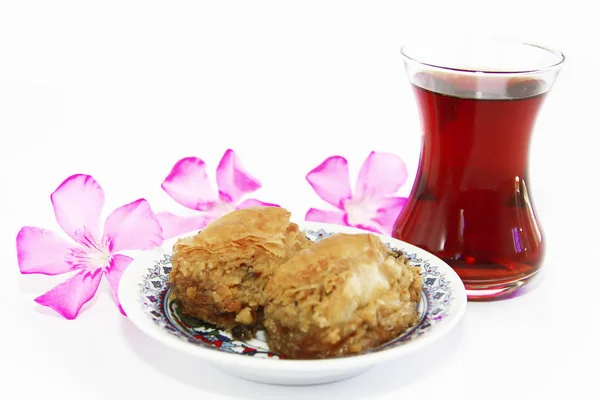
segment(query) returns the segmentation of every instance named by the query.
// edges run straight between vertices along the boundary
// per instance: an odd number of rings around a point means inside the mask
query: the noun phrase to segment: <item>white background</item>
[[[591,399],[596,391],[599,324],[596,310],[598,285],[598,136],[600,52],[596,41],[600,35],[596,13],[582,2],[516,1],[426,1],[358,1],[72,2],[1,1],[0,6],[0,233],[2,284],[0,300],[0,399],[57,397],[64,399],[145,398],[329,398],[450,399],[541,398],[542,394]],[[49,199],[50,193],[71,173],[93,174],[106,191],[105,212],[144,196],[157,211],[182,209],[160,189],[160,184],[178,158],[194,155],[205,160],[212,172],[226,148],[235,149],[248,171],[264,183],[255,197],[283,205],[301,219],[308,207],[324,207],[303,177],[330,154],[345,155],[355,174],[370,150],[395,152],[405,160],[412,178],[419,155],[419,121],[398,50],[403,43],[425,35],[443,35],[451,31],[516,37],[560,48],[568,60],[538,119],[531,154],[531,189],[546,236],[548,249],[542,275],[524,296],[495,303],[470,303],[461,325],[437,344],[410,357],[381,365],[359,377],[330,385],[310,387],[280,387],[251,383],[233,378],[148,339],[118,313],[105,286],[75,321],[65,321],[32,300],[66,277],[21,276],[16,263],[15,236],[23,224],[58,230]],[[408,194],[412,179],[401,193]]]

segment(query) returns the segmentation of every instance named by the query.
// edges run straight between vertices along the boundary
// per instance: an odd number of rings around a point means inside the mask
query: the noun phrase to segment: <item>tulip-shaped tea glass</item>
[[[537,45],[501,39],[441,41],[403,46],[402,50],[406,71],[415,93],[423,131],[421,155],[415,182],[409,200],[396,221],[393,236],[418,246],[440,257],[456,271],[464,282],[470,300],[483,300],[503,297],[528,281],[540,268],[544,252],[544,242],[529,190],[528,165],[530,139],[536,118],[542,104],[553,84],[564,61],[563,53]]]

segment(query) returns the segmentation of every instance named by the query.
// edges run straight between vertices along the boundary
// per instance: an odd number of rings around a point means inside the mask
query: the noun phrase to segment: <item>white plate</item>
[[[248,342],[233,340],[230,334],[197,320],[182,318],[177,311],[177,305],[168,301],[168,276],[171,267],[170,260],[171,249],[176,239],[165,242],[161,249],[140,253],[123,274],[119,289],[119,296],[122,306],[132,323],[149,336],[170,347],[205,360],[224,372],[246,379],[274,384],[303,385],[332,382],[358,375],[378,363],[392,359],[402,362],[401,357],[430,344],[444,335],[457,324],[466,309],[467,299],[465,288],[457,274],[444,262],[428,252],[409,244],[383,235],[378,235],[390,248],[403,251],[410,259],[410,263],[421,267],[423,278],[423,299],[420,305],[421,318],[417,325],[397,338],[365,354],[321,360],[290,360],[271,353],[260,332],[258,337]],[[359,229],[327,224],[306,222],[299,224],[310,239],[317,240],[338,232],[355,233],[365,233]]]

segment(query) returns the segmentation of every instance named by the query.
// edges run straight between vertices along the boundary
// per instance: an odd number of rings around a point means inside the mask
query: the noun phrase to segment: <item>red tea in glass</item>
[[[395,237],[418,246],[440,257],[454,269],[465,283],[470,300],[502,297],[527,282],[540,268],[544,252],[544,241],[528,187],[528,160],[530,139],[537,114],[564,58],[560,53],[536,46],[518,43],[493,41],[462,46],[449,54],[447,48],[439,54],[431,51],[428,60],[413,58],[410,48],[403,48],[408,73],[415,93],[423,130],[421,157],[415,183],[407,204],[398,218],[393,233]],[[461,52],[467,48],[470,56],[461,61]],[[432,62],[443,58],[445,50],[446,63]]]

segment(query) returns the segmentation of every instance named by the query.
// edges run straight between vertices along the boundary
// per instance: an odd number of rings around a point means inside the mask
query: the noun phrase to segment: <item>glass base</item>
[[[467,294],[468,301],[488,301],[505,299],[511,297],[517,290],[530,282],[534,278],[538,271],[537,271],[527,276],[521,277],[516,280],[499,283],[491,283],[473,282],[463,281]]]

